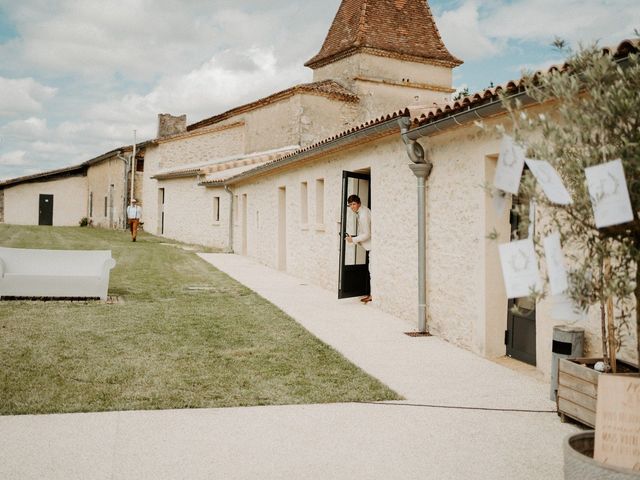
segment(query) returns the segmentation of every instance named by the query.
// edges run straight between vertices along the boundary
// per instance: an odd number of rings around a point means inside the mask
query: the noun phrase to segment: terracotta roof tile
[[[392,120],[396,120],[402,117],[407,117],[411,119],[413,128],[424,125],[475,107],[497,100],[500,92],[514,93],[524,90],[524,78],[506,82],[505,84],[481,91],[444,105],[428,106],[412,106],[405,109],[386,114],[355,127],[350,128],[335,135],[308,146],[286,154],[280,158],[269,161],[237,174],[236,178],[229,176],[226,180],[234,180],[238,177],[245,177],[278,167],[282,164],[293,160],[302,159],[307,155],[312,155],[323,150],[332,151],[331,144],[336,144],[336,149],[341,148],[340,141],[349,141],[348,137],[363,133],[375,138],[375,128]],[[640,50],[640,39],[623,40],[617,47],[609,47],[603,48],[603,53],[613,55],[616,59],[624,58],[631,54],[638,54]],[[565,71],[570,70],[570,65],[566,64],[549,67],[548,72],[556,70]],[[366,134],[367,128],[372,133]],[[540,71],[536,75],[545,73]]]
[[[321,49],[319,53],[304,65],[317,68],[334,60],[362,50],[375,50],[427,60],[452,66],[463,63],[447,50],[441,38],[430,9],[426,0],[343,0]]]
[[[501,92],[514,93],[525,90],[525,77],[515,80],[511,80],[498,86],[486,89],[464,97],[462,99],[440,106],[413,107],[409,107],[409,111],[414,111],[420,115],[411,115],[414,125],[423,125],[466,109],[496,100]],[[612,56],[617,59],[625,58],[630,54],[638,54],[640,51],[640,38],[620,42],[616,47],[602,47],[603,54]],[[558,65],[554,65],[543,71],[538,71],[534,73],[534,77],[555,71],[566,72],[571,70],[571,65],[568,63]]]

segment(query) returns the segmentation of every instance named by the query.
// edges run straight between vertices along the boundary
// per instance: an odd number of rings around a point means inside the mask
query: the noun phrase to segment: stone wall
[[[157,137],[161,138],[186,132],[187,115],[175,116],[168,114],[158,114],[158,128]]]
[[[145,174],[149,171],[154,173],[158,170],[186,165],[202,163],[224,157],[244,153],[245,132],[243,124],[237,124],[228,128],[212,130],[160,142],[157,146],[147,147],[145,158]],[[150,155],[154,157],[150,160]]]
[[[127,193],[125,189],[124,180],[126,165],[124,161],[116,157],[112,157],[89,167],[87,173],[88,203],[86,216],[91,220],[94,226],[106,228],[123,228],[126,215],[125,208],[125,200]],[[107,206],[105,213],[105,198]]]
[[[417,261],[415,214],[415,179],[407,166],[408,162],[398,135],[340,154],[335,154],[286,173],[262,177],[249,184],[239,185],[233,188],[239,202],[235,223],[234,251],[242,252],[244,224],[246,228],[247,254],[265,264],[277,269],[278,221],[279,188],[286,188],[286,231],[287,271],[307,281],[335,292],[337,297],[340,239],[339,234],[342,205],[342,170],[370,172],[372,180],[372,252],[371,256],[372,288],[376,307],[413,322],[417,311],[417,268],[413,268]],[[318,179],[324,179],[324,220],[317,223],[316,202]],[[309,223],[301,223],[300,192],[302,182],[307,182]],[[244,194],[247,202],[245,221],[244,216]]]
[[[300,126],[301,106],[300,95],[295,95],[283,100],[246,113],[243,117],[246,125],[245,134],[245,152],[249,153],[270,150],[289,145],[299,145],[301,141],[300,136]]]
[[[158,181],[156,189],[164,189],[164,205],[161,207],[161,196],[156,192],[158,200],[157,217],[156,223],[160,229],[161,215],[164,211],[164,232],[162,236],[184,242],[225,249],[228,245],[229,207],[230,202],[228,194],[221,188],[206,188],[198,186],[196,177],[190,177]],[[214,209],[216,202],[218,206],[219,216],[216,220]]]
[[[353,126],[360,123],[360,104],[336,101],[325,97],[314,95],[303,95],[300,97],[299,130],[299,145],[303,147],[313,144],[330,137]]]
[[[360,105],[361,110],[358,119],[363,122],[387,113],[403,109],[409,105],[421,105],[430,106],[434,104],[441,105],[449,99],[452,91],[452,69],[427,63],[413,62],[362,53],[359,53],[334,62],[314,70],[314,81],[332,79],[340,82],[359,96],[361,100]]]

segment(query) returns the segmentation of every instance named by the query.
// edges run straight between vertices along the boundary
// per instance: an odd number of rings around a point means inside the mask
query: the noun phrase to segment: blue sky
[[[313,73],[302,64],[318,52],[341,0],[82,0],[58,0],[46,3],[40,0],[0,0],[0,180],[79,163],[132,141],[134,128],[140,140],[154,138],[158,113],[187,114],[190,123],[311,79]],[[615,45],[640,27],[640,0],[430,0],[430,5],[448,50],[466,62],[454,71],[454,87],[473,91],[520,77],[521,69],[539,69],[564,60],[550,45],[556,35],[576,46],[579,42]]]

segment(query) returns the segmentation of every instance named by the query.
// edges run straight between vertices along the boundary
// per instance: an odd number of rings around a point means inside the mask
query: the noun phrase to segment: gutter
[[[412,130],[407,129],[402,132],[402,138],[405,144],[409,141],[415,141],[422,137],[428,136],[448,129],[456,126],[460,126],[478,120],[482,120],[500,113],[504,113],[506,110],[500,98],[495,98],[489,102],[475,107],[470,106],[457,113],[455,113],[417,127]],[[523,91],[507,97],[507,100],[514,101],[519,100],[524,107],[538,102]]]
[[[494,93],[489,102],[474,106],[470,105],[454,114],[441,113],[441,118],[434,120],[424,120],[425,123],[411,130],[411,119],[406,117],[398,119],[401,130],[401,137],[407,148],[407,154],[412,162],[409,167],[418,179],[418,268],[419,272],[418,325],[419,332],[423,333],[427,332],[426,322],[428,315],[426,300],[426,221],[425,217],[426,209],[426,181],[431,172],[433,166],[427,157],[424,148],[417,140],[421,138],[430,136],[457,126],[466,125],[477,120],[482,120],[506,112],[502,99]],[[509,103],[518,101],[523,106],[535,104],[539,102],[527,94],[526,90],[520,85],[517,92],[505,97]],[[628,56],[615,60],[623,68],[628,65]]]
[[[398,119],[403,118],[407,118],[400,115],[395,115],[379,123],[364,127],[358,130],[348,132],[338,137],[317,145],[313,145],[283,158],[266,164],[223,180],[214,182],[202,182],[198,185],[205,186],[211,186],[230,185],[251,177],[269,172],[309,158],[314,157],[335,151],[341,148],[346,147],[358,140],[364,138],[369,138],[373,135],[379,135],[380,137],[391,134],[398,130]]]

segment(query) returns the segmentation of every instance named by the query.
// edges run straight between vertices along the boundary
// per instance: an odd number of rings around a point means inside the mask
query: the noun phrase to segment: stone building
[[[543,373],[550,374],[553,321],[548,301],[529,306],[523,315],[512,314],[502,280],[497,243],[509,241],[512,227],[508,208],[498,217],[482,185],[493,180],[501,138],[479,135],[474,121],[481,118],[491,126],[508,120],[497,93],[502,90],[521,98],[524,94],[520,81],[482,92],[458,102],[443,102],[443,97],[451,91],[451,70],[461,62],[447,52],[424,0],[406,1],[343,0],[320,52],[306,64],[314,69],[314,84],[299,86],[186,127],[185,132],[156,141],[156,146],[148,151],[145,178],[145,222],[153,232],[181,240],[215,246],[247,256],[321,286],[343,297],[358,294],[357,279],[366,269],[364,252],[346,245],[342,237],[356,225],[346,206],[346,195],[357,192],[373,212],[373,236],[370,260],[373,306],[420,324],[423,316],[430,332],[486,357],[495,358],[508,354],[534,365]],[[319,82],[331,82],[345,96],[335,100],[339,118],[304,109],[287,109],[282,94],[294,101],[301,89],[316,88]],[[422,178],[426,183],[424,244],[419,243],[419,191],[415,183]],[[586,323],[592,352],[597,351],[598,322]],[[422,149],[432,164],[431,172],[412,162]],[[424,251],[426,278],[422,284],[418,274],[419,252]],[[498,241],[487,239],[494,228],[499,234]],[[625,55],[630,45],[620,45],[618,54]],[[185,165],[180,161],[185,155],[194,160]],[[551,107],[532,105],[531,109],[547,109]],[[423,106],[406,108],[417,102]]]
[[[4,208],[0,222],[19,225],[77,226],[84,217],[95,226],[107,228],[120,228],[125,226],[126,207],[131,194],[131,158],[133,147],[128,146],[116,149],[82,163],[68,167],[12,179],[0,182],[0,196]],[[137,145],[136,162],[134,169],[134,195],[141,195],[143,184],[144,157],[145,143]]]
[[[186,242],[210,246],[252,258],[346,297],[360,293],[363,275],[367,275],[367,257],[361,249],[345,245],[344,232],[355,233],[356,224],[346,205],[346,196],[356,192],[372,210],[372,248],[370,262],[373,303],[364,308],[378,308],[414,322],[417,328],[425,321],[430,332],[488,358],[509,355],[535,365],[543,373],[550,373],[552,321],[548,302],[531,305],[526,315],[513,316],[504,289],[496,242],[487,238],[495,227],[501,243],[509,240],[512,227],[508,208],[499,216],[481,185],[493,179],[500,143],[498,136],[480,135],[474,121],[481,118],[490,125],[508,122],[498,92],[526,99],[519,80],[451,103],[452,69],[462,62],[446,51],[426,0],[343,0],[319,53],[305,64],[314,70],[313,82],[293,87],[189,125],[185,116],[159,115],[157,138],[144,143],[144,170],[136,180],[146,232]],[[116,187],[119,180],[126,184],[114,152],[91,165],[60,174],[72,174],[85,207],[67,215],[70,219],[90,210],[91,200],[117,204],[125,189]],[[5,221],[16,219],[7,200],[19,182],[4,192]],[[639,49],[637,42],[620,44],[615,55],[622,56]],[[92,217],[95,224],[108,226],[117,219],[106,214]],[[586,324],[589,339],[598,338],[597,321]],[[82,182],[75,177],[94,175],[95,180]],[[430,167],[420,163],[420,155],[428,158]],[[424,213],[424,230],[418,219],[419,213]],[[51,181],[64,183],[53,173]],[[531,109],[551,108],[532,104]]]

